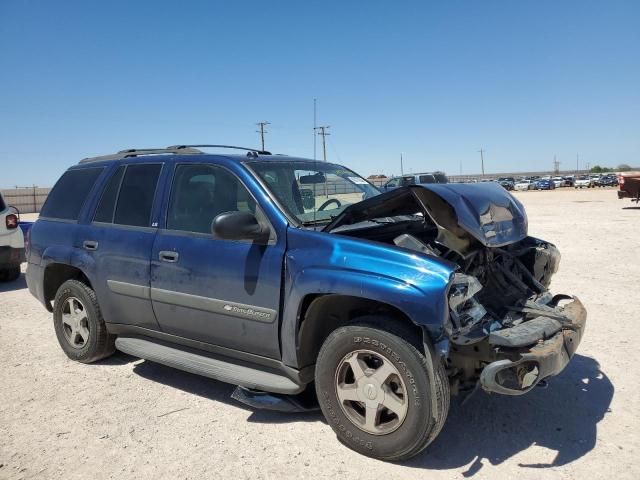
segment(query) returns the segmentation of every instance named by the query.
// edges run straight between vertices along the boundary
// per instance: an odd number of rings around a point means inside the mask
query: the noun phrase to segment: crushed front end
[[[412,186],[394,190],[349,206],[326,227],[325,231],[379,241],[447,262],[457,269],[448,286],[449,315],[445,319],[440,339],[433,340],[449,345],[442,352],[452,385],[452,393],[472,390],[479,385],[486,391],[514,395],[526,393],[543,380],[562,371],[576,350],[585,329],[586,312],[579,299],[566,295],[552,295],[549,290],[551,278],[559,266],[560,254],[554,244],[528,236],[528,220],[523,205],[499,185],[485,183]]]
[[[557,249],[551,244],[527,236],[523,241],[498,249],[484,251],[488,258],[472,265],[468,272],[454,275],[449,292],[450,319],[445,328],[451,344],[448,362],[455,390],[466,390],[478,384],[486,391],[510,395],[520,395],[529,391],[541,381],[561,372],[574,354],[582,338],[586,320],[586,310],[577,298],[564,295],[553,296],[547,289],[552,275],[557,269],[560,257]]]

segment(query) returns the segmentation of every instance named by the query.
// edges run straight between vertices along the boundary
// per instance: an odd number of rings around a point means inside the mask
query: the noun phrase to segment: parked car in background
[[[591,188],[591,185],[592,186],[590,177],[587,175],[581,175],[577,177],[576,178],[574,184],[574,188],[578,189],[578,188],[582,189],[583,188]]]
[[[626,198],[630,198],[638,204],[640,201],[640,172],[625,172],[620,175],[619,180],[619,189],[617,193],[619,199]]]
[[[543,179],[545,178],[538,180],[534,183],[534,189],[537,190],[552,190],[556,188],[554,181],[550,179]]]
[[[565,180],[565,186],[571,187],[574,186],[575,178],[574,176],[563,176],[565,177],[561,177]]]
[[[427,184],[445,184],[449,183],[447,176],[442,172],[431,172],[429,173],[421,173],[404,175],[399,177],[394,177],[383,185],[382,188],[384,191],[388,191],[405,186]]]
[[[24,235],[23,230],[20,226],[19,212],[16,209],[6,204],[1,192],[0,193],[0,281],[15,281],[21,274],[20,266],[25,259],[24,246]]]
[[[565,180],[563,177],[557,176],[558,177],[554,177],[551,179],[553,182],[555,187],[557,188],[565,186]]]
[[[383,193],[353,171],[340,165],[249,150],[247,155],[211,154],[198,145],[146,150],[124,150],[115,154],[87,159],[68,169],[54,186],[31,233],[26,280],[30,291],[53,316],[52,327],[66,356],[87,364],[111,356],[115,350],[238,386],[232,397],[253,406],[291,412],[319,407],[340,441],[358,453],[393,462],[416,456],[439,435],[448,414],[451,395],[481,389],[498,394],[522,396],[566,367],[581,341],[587,314],[578,298],[549,292],[550,282],[560,263],[560,253],[553,244],[530,236],[523,204],[497,184],[441,184],[409,185]],[[310,186],[315,199],[306,209],[299,187]],[[342,184],[334,193],[320,188],[327,183]],[[102,405],[94,408],[108,416]]]
[[[617,186],[619,182],[618,179],[617,175],[613,174],[604,174],[606,175],[602,175],[595,183],[595,186],[600,187],[610,187]]]
[[[503,178],[498,178],[498,183],[504,188],[509,191],[513,190],[515,185],[515,179],[512,177],[501,177]]]
[[[602,175],[600,174],[593,174],[589,176],[590,180],[590,186],[593,188],[597,186],[600,180]]]
[[[533,181],[529,179],[520,179],[515,183],[514,188],[515,190],[520,191],[524,191],[533,189],[534,185]]]

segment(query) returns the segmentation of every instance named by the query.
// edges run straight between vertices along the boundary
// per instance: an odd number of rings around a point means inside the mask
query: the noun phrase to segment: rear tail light
[[[15,229],[17,228],[19,223],[17,215],[13,214],[10,214],[6,216],[6,228],[9,229]]]
[[[619,179],[619,186],[620,190],[623,190],[624,185],[625,181],[625,177],[624,176],[620,176]]]

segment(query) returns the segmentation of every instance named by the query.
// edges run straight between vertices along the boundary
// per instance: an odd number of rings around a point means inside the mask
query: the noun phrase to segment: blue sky
[[[0,12],[0,185],[51,185],[65,168],[86,156],[109,153],[122,148],[205,142],[259,146],[255,122],[271,121],[265,143],[271,151],[309,157],[313,155],[313,97],[318,98],[318,123],[330,125],[328,159],[346,164],[362,173],[399,173],[399,154],[404,151],[405,171],[442,169],[451,174],[479,172],[479,148],[484,148],[487,173],[551,168],[554,153],[564,168],[575,168],[577,152],[583,165],[640,164],[640,1],[489,1],[353,2],[217,1],[38,1],[2,0]]]

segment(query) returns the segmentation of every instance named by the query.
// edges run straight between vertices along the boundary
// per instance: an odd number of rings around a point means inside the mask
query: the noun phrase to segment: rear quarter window
[[[60,178],[50,193],[41,211],[40,216],[51,218],[69,220],[77,220],[81,210],[91,190],[104,168],[88,168],[69,170]]]
[[[2,195],[0,192],[0,212],[5,210],[7,208]]]

